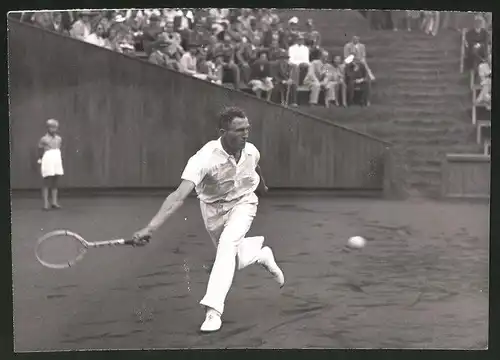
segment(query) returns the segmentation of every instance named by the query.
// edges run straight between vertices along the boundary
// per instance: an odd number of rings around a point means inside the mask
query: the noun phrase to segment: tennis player
[[[256,147],[247,141],[250,129],[249,121],[242,109],[231,107],[222,111],[219,118],[220,138],[209,142],[190,158],[181,177],[182,181],[178,188],[168,196],[159,210],[147,227],[137,232],[134,236],[137,245],[146,245],[144,239],[150,236],[181,206],[188,195],[195,189],[200,201],[201,212],[205,226],[217,250],[205,295],[200,304],[206,308],[206,317],[201,327],[202,332],[218,331],[221,327],[225,301],[233,280],[236,268],[240,270],[254,263],[260,264],[271,273],[281,287],[285,282],[283,272],[276,263],[271,249],[267,246],[263,247],[264,237],[245,237],[251,226],[257,211],[258,199],[255,192],[261,182],[263,190],[267,190],[259,165],[260,154]]]
[[[64,173],[60,148],[62,144],[62,139],[58,134],[59,124],[57,120],[53,119],[49,119],[46,123],[47,128],[47,132],[40,140],[38,145],[39,151],[39,160],[41,175],[43,179],[42,196],[44,204],[43,208],[44,210],[57,209],[61,208],[58,202],[58,183],[59,179]],[[49,188],[51,193],[51,204],[49,201]]]

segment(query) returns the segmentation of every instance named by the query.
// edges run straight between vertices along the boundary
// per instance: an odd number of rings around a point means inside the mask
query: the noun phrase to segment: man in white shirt
[[[274,277],[280,286],[284,286],[284,275],[276,263],[271,249],[267,246],[263,247],[264,236],[246,238],[245,236],[249,230],[257,211],[258,199],[254,192],[260,184],[267,190],[259,168],[260,153],[254,145],[248,142],[250,124],[244,112],[238,108],[232,107],[224,110],[219,117],[220,138],[209,142],[190,158],[181,177],[182,181],[177,190],[168,196],[158,212],[148,225],[133,236],[137,245],[145,245],[153,233],[181,206],[188,195],[195,189],[198,195],[202,215],[206,229],[217,249],[217,253],[208,284],[206,293],[200,304],[206,308],[206,318],[201,327],[201,332],[211,332],[219,330],[222,324],[221,318],[224,308],[224,303],[232,283],[236,267],[240,270],[254,263],[262,264]]]
[[[290,46],[288,50],[289,58],[289,64],[291,65],[291,69],[292,73],[291,77],[294,83],[298,86],[300,85],[300,76],[301,72],[306,73],[309,67],[310,61],[310,56],[309,49],[304,43],[304,39],[301,35],[296,38],[294,45]]]

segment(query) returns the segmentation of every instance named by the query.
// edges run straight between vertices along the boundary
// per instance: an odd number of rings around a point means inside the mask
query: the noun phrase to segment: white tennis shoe
[[[284,275],[282,271],[277,264],[274,257],[272,250],[266,246],[261,249],[260,257],[258,263],[262,265],[275,279],[279,283],[280,287],[283,287],[285,283]]]
[[[203,332],[214,332],[220,330],[220,329],[222,325],[221,314],[215,310],[210,308],[206,311],[206,316],[205,320],[201,326],[200,331]]]

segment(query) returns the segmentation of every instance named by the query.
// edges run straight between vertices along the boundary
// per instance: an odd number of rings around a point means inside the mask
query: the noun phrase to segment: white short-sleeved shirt
[[[259,185],[260,177],[255,171],[260,159],[260,154],[257,148],[252,144],[247,142],[244,149],[242,151],[240,160],[237,164],[234,156],[230,155],[223,149],[220,138],[209,142],[205,145],[194,155],[189,160],[182,174],[181,179],[193,182],[199,199],[206,203],[212,203],[218,201],[232,201],[240,198],[255,191]]]

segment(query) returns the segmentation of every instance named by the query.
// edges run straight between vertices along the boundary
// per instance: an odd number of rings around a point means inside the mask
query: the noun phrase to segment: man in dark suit
[[[275,88],[278,92],[280,94],[281,104],[285,106],[291,103],[291,106],[296,107],[297,105],[297,85],[293,81],[291,77],[292,73],[290,64],[288,62],[289,57],[287,52],[284,50],[279,53],[277,62],[275,62],[272,68],[272,72]]]
[[[360,102],[361,106],[370,106],[370,87],[371,89],[370,79],[366,68],[358,58],[354,58],[352,55],[346,59],[346,63],[348,63],[345,69],[345,73],[347,89],[347,102],[348,106],[354,105],[354,99],[355,91],[359,91],[360,95]]]
[[[251,65],[251,80],[249,84],[252,88],[252,90],[256,95],[257,97],[261,97],[262,92],[266,92],[266,98],[269,102],[272,94],[272,90],[274,86],[272,82],[271,65],[268,59],[268,55],[267,50],[261,50],[258,55],[260,57]]]

